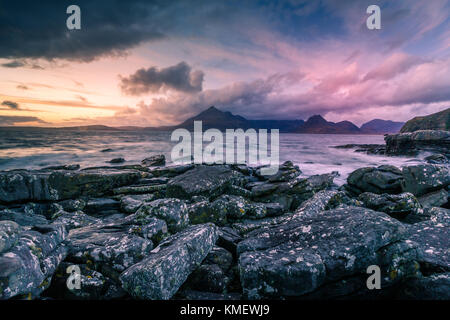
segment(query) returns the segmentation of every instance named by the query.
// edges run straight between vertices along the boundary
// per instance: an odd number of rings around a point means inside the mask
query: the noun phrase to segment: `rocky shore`
[[[339,187],[332,183],[338,172],[307,177],[303,176],[300,168],[289,161],[284,163],[277,174],[268,177],[261,175],[261,169],[240,165],[199,165],[165,166],[164,156],[144,159],[140,165],[89,168],[81,169],[77,166],[64,166],[32,171],[18,170],[0,172],[0,299],[226,299],[379,299],[384,298],[407,299],[450,299],[450,277],[449,234],[450,214],[448,199],[450,180],[449,165],[444,162],[403,167],[383,166],[361,168],[350,174],[345,185]],[[368,290],[366,268],[371,265],[378,265],[382,271],[381,290]],[[77,265],[81,272],[81,289],[67,289],[67,267]],[[387,141],[402,141],[403,137]]]

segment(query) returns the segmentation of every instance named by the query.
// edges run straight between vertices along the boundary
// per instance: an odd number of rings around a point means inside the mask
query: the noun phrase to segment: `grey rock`
[[[386,193],[397,194],[402,192],[402,185],[403,179],[402,172],[394,166],[383,165],[378,167],[368,167],[357,169],[348,176],[347,181],[351,191],[357,194],[365,192],[370,192],[378,194]]]
[[[301,206],[295,211],[294,215],[289,218],[307,217],[311,217],[320,214],[324,211],[333,207],[335,207],[342,203],[348,201],[347,197],[344,192],[338,191],[330,191],[322,190],[317,193],[310,199],[303,202]]]
[[[19,234],[21,230],[18,224],[12,221],[0,221],[0,254],[8,250],[15,245],[18,240],[19,236]]]
[[[75,300],[107,300],[123,298],[126,294],[126,293],[117,282],[110,278],[106,277],[98,271],[90,269],[92,268],[85,264],[76,265],[80,268],[80,289],[75,288],[71,290],[67,288],[67,282],[69,275],[66,269],[74,264],[67,262],[62,262],[58,267],[52,279],[52,283],[45,293],[46,297],[50,297],[54,299]]]
[[[300,297],[321,288],[329,288],[336,284],[340,287],[337,291],[341,297],[351,293],[343,280],[358,276],[365,272],[369,265],[379,265],[382,271],[382,288],[386,288],[410,275],[415,275],[417,254],[415,243],[404,240],[407,230],[401,223],[382,213],[358,207],[349,207],[330,210],[325,214],[308,218],[293,219],[288,222],[250,232],[245,240],[238,243],[239,265],[244,296],[252,299],[263,298]],[[367,292],[366,282],[360,282],[359,290]],[[332,295],[333,290],[323,292]]]
[[[407,299],[416,300],[442,300],[446,301],[450,300],[450,272],[435,274],[425,277],[416,278],[410,279],[403,284],[401,288],[397,294],[397,298],[403,300]]]
[[[169,177],[173,177],[184,173],[189,170],[193,169],[195,166],[192,164],[186,164],[184,165],[174,165],[170,166],[153,168],[150,172],[155,176],[158,177],[164,176]]]
[[[190,199],[191,197],[200,195],[210,197],[215,197],[221,195],[226,189],[230,185],[235,181],[236,181],[241,174],[225,166],[209,166],[201,165],[176,177],[168,182],[166,192],[168,197],[172,197],[184,199]]]
[[[417,196],[421,196],[427,193],[435,191],[446,187],[450,185],[450,166],[442,165],[423,164],[425,165],[418,165],[403,167],[403,174],[404,178],[403,185],[403,191],[410,192]]]
[[[334,178],[338,177],[339,175],[338,171],[333,171],[333,172],[325,174],[313,175],[308,177],[307,179],[308,181],[311,185],[314,191],[316,192],[329,188],[334,185]]]
[[[86,214],[81,211],[71,212],[66,212],[62,210],[53,216],[52,224],[60,224],[65,226],[67,230],[83,227],[91,224],[95,224],[100,222],[101,220],[90,216]]]
[[[279,169],[277,173],[265,178],[268,178],[269,182],[286,182],[291,180],[295,178],[301,174],[302,173],[298,166],[296,166],[290,161],[286,161],[281,166],[280,164]]]
[[[120,195],[125,194],[123,195],[136,194],[145,194],[152,193],[160,191],[162,191],[166,188],[166,184],[159,185],[155,185],[151,184],[153,185],[146,185],[128,186],[117,188],[112,191],[116,195]]]
[[[134,225],[129,221],[123,221],[118,223],[89,225],[85,227],[71,230],[68,237],[69,255],[69,259],[77,263],[92,264],[107,264],[117,272],[121,272],[132,265],[140,261],[153,249],[153,245],[152,241],[141,237],[136,234],[135,228],[139,228],[139,225]]]
[[[422,266],[423,272],[427,272],[428,270],[441,272],[443,271],[447,272],[450,271],[450,241],[449,224],[444,222],[426,221],[427,222],[416,223],[409,227],[409,234],[408,239],[419,244],[419,256],[418,260]]]
[[[187,227],[189,223],[189,219],[188,208],[185,202],[181,200],[174,198],[169,198],[167,199],[158,199],[143,205],[135,214],[138,219],[143,220],[147,217],[155,217],[163,220],[166,222],[170,232],[177,232]]]
[[[154,195],[152,194],[145,194],[141,195],[133,195],[123,196],[120,201],[120,207],[123,212],[128,213],[135,213],[143,204],[143,203],[152,201],[154,199]]]
[[[96,215],[101,215],[103,211],[104,212],[116,211],[120,209],[120,202],[116,200],[109,198],[94,198],[96,199],[91,199],[87,202],[85,207],[84,210],[86,213]]]
[[[74,171],[55,171],[51,172],[29,171],[20,170],[5,172],[0,172],[0,201],[7,202],[36,201],[49,201],[73,199],[83,196],[100,197],[110,193],[113,188],[131,184],[140,178],[140,174],[136,171],[128,170],[104,169],[90,169],[92,170]]]
[[[125,290],[133,296],[140,299],[170,299],[195,269],[212,249],[217,239],[217,231],[215,226],[211,224],[204,224],[190,227],[185,230],[170,237],[164,241],[156,248],[152,252],[147,258],[124,271],[120,276],[120,280]]]
[[[164,166],[166,162],[165,157],[164,155],[155,155],[150,157],[149,157],[141,161],[141,164],[144,166]]]
[[[29,299],[36,297],[44,291],[48,286],[52,276],[60,262],[65,258],[67,252],[62,242],[65,238],[67,233],[62,225],[57,226],[43,225],[41,226],[36,226],[29,230],[24,231],[20,234],[16,244],[7,251],[0,255],[0,299],[6,299],[22,295],[27,295]]]
[[[447,153],[450,148],[450,132],[442,130],[419,130],[414,132],[389,135],[385,136],[386,148],[386,153],[392,155],[415,154],[421,151],[424,151],[436,153]]]
[[[237,244],[244,239],[233,229],[229,227],[223,227],[218,230],[218,235],[219,235],[217,243],[217,245],[224,248],[230,252],[234,255],[236,255]]]
[[[59,204],[63,210],[68,212],[81,211],[85,209],[86,203],[84,200],[80,199],[74,199],[76,200],[68,199],[70,200],[65,200],[58,202],[58,206]]]
[[[183,289],[186,288],[191,288],[197,290],[216,293],[222,293],[226,291],[227,286],[231,280],[219,266],[214,264],[202,264],[190,274],[186,281],[183,285]]]
[[[426,208],[437,207],[441,206],[447,203],[448,201],[448,191],[444,189],[442,189],[437,191],[425,194],[425,195],[418,197],[419,202],[421,203],[422,207]]]
[[[28,212],[15,209],[5,209],[0,211],[0,221],[10,220],[15,222],[21,226],[27,227],[33,226],[50,223],[43,215],[35,214]]]
[[[107,162],[113,164],[117,164],[124,163],[125,161],[125,159],[123,158],[115,158]]]
[[[396,195],[384,194],[380,195],[368,192],[366,192],[359,195],[358,199],[362,202],[363,206],[376,211],[380,211],[400,218],[404,217],[409,214],[421,214],[423,210],[421,205],[414,195],[410,193],[404,193]]]

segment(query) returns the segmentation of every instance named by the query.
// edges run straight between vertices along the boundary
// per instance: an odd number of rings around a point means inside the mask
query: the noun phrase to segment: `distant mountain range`
[[[259,129],[279,129],[281,133],[297,133],[320,134],[374,134],[397,133],[404,124],[403,122],[396,122],[388,120],[375,119],[363,124],[360,128],[348,120],[335,123],[326,120],[320,115],[313,115],[306,121],[298,119],[296,120],[250,120],[238,115],[235,115],[230,112],[224,112],[212,106],[195,116],[190,118],[179,124],[174,126],[148,127],[125,126],[119,127],[111,127],[100,125],[70,127],[58,128],[48,128],[46,129],[61,130],[94,131],[138,131],[142,130],[149,131],[171,131],[177,128],[184,128],[192,131],[194,127],[194,121],[202,121],[202,129],[205,130],[212,128],[216,128],[222,131],[229,129],[234,129],[241,128],[245,130],[250,128]],[[26,129],[34,129],[31,127],[20,127],[21,130]],[[12,130],[19,127],[3,127]]]
[[[359,128],[350,121],[343,121],[335,123],[327,121],[321,115],[315,115],[309,118],[306,122],[302,120],[249,120],[241,116],[233,114],[229,112],[223,112],[214,107],[211,107],[206,110],[176,126],[171,128],[185,128],[192,131],[194,126],[194,121],[202,121],[202,125],[203,129],[216,128],[220,130],[241,128],[244,129],[252,128],[259,129],[278,129],[283,133],[298,133],[321,134],[373,134],[396,133],[400,130],[404,123],[376,119],[366,123]]]

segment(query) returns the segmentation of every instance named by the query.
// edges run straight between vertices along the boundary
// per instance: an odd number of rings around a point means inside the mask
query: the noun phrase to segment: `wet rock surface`
[[[448,167],[441,156],[430,158],[431,163],[400,168],[385,165],[358,169],[349,175],[346,186],[338,187],[333,182],[340,173],[334,172],[306,177],[290,160],[282,164],[278,173],[270,176],[261,175],[263,167],[250,167],[246,165],[186,165],[166,166],[164,157],[158,156],[143,160],[142,165],[120,165],[81,169],[77,166],[66,165],[40,170],[14,170],[0,173],[0,298],[8,299],[260,299],[386,298],[429,299],[448,292],[449,253],[448,228],[450,217],[448,206],[449,176]],[[383,289],[375,293],[366,289],[367,267],[374,264],[381,267]],[[67,267],[80,267],[81,289],[67,289]],[[415,283],[420,290],[415,290],[410,283]]]
[[[193,271],[198,264],[206,257],[213,247],[217,239],[217,230],[215,226],[211,224],[204,224],[191,227],[167,239],[151,252],[149,256],[139,263],[134,265],[121,274],[120,279],[125,290],[135,297],[142,299],[170,299]]]
[[[385,286],[414,273],[415,260],[417,255],[415,244],[404,241],[407,230],[401,223],[381,213],[357,207],[349,207],[331,210],[317,217],[293,219],[286,223],[256,230],[248,234],[247,238],[239,243],[238,248],[241,279],[244,295],[252,299],[276,297],[300,297],[319,288],[336,283],[345,278],[352,278],[364,273],[369,265],[380,265],[385,272],[383,280]],[[393,272],[397,275],[394,280],[388,275]],[[399,257],[396,261],[391,260],[393,256]],[[363,291],[365,286],[363,283],[359,289]],[[345,288],[341,288],[341,294],[345,294]]]

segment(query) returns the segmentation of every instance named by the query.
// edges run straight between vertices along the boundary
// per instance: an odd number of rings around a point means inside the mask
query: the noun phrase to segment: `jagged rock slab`
[[[384,165],[377,167],[366,167],[357,169],[350,174],[347,179],[348,186],[351,192],[358,194],[365,192],[370,192],[378,194],[386,193],[393,194],[397,194],[402,192],[402,185],[403,179],[402,172],[396,167],[388,165]]]
[[[365,274],[368,265],[380,265],[382,273],[382,287],[387,287],[391,284],[417,271],[417,264],[415,260],[417,256],[416,246],[412,241],[408,242],[404,240],[407,230],[401,223],[383,213],[357,207],[335,208],[315,217],[293,219],[288,222],[251,232],[238,244],[239,264],[243,293],[248,298],[254,299],[263,298],[300,297],[321,288],[324,292],[323,299],[337,291],[341,295],[350,294],[349,289],[342,280]],[[323,290],[328,287],[339,286],[339,290]],[[363,281],[358,290],[368,290]]]
[[[190,227],[185,230],[170,237],[164,241],[156,248],[152,252],[147,258],[124,271],[120,276],[121,281],[124,289],[136,298],[143,299],[170,299],[193,271],[202,261],[212,249],[217,239],[217,228],[212,224],[204,224]]]
[[[385,136],[386,148],[386,153],[395,155],[410,154],[415,154],[420,151],[426,151],[436,153],[449,153],[450,147],[450,132],[442,130],[418,130],[418,131],[407,133],[402,133]]]
[[[70,260],[78,263],[99,264],[106,264],[110,266],[119,273],[132,265],[142,260],[153,248],[153,243],[150,239],[145,239],[139,235],[141,226],[129,219],[115,223],[90,225],[85,227],[71,230],[68,237],[69,255]]]
[[[48,224],[49,222],[44,216],[39,214],[35,214],[25,211],[23,212],[19,210],[11,209],[5,209],[0,211],[0,221],[5,221],[9,220],[15,222],[21,226],[33,226],[45,224]]]
[[[167,199],[161,199],[155,200],[151,202],[140,207],[140,209],[136,212],[135,216],[140,220],[144,220],[148,217],[155,217],[164,220],[167,224],[169,231],[173,232],[177,232],[183,229],[188,226],[189,222],[189,218],[188,209],[186,203],[182,200],[174,198],[169,198]]]
[[[189,199],[193,196],[202,196],[213,197],[218,196],[223,193],[228,186],[232,184],[232,182],[236,180],[240,173],[236,172],[225,166],[209,166],[201,165],[178,176],[168,182],[166,192],[167,197],[172,197],[184,199]]]
[[[427,208],[438,207],[447,203],[448,202],[449,194],[447,190],[443,189],[440,190],[428,193],[418,198],[419,201],[422,206],[422,207]]]
[[[60,225],[54,226],[46,225],[36,226],[30,230],[21,232],[17,241],[14,245],[0,255],[0,299],[6,299],[20,295],[29,295],[29,297],[36,297],[49,286],[51,277],[59,264],[66,256],[67,251],[62,243],[65,238],[67,233],[64,227]]]
[[[389,214],[397,217],[403,217],[409,214],[421,214],[423,210],[421,205],[414,195],[410,193],[404,193],[396,195],[384,194],[380,194],[382,195],[366,192],[359,195],[358,199],[362,202],[364,207]]]
[[[424,165],[419,165],[403,167],[403,171],[404,181],[402,182],[404,191],[412,193],[417,196],[421,196],[427,193],[435,191],[446,187],[450,185],[450,167],[446,165],[442,165],[422,164]]]
[[[93,170],[73,171],[56,171],[52,172],[30,171],[21,170],[5,172],[0,172],[0,201],[7,202],[38,201],[50,201],[70,199],[74,199],[82,195],[94,197],[100,197],[111,192],[112,189],[125,185],[129,185],[138,180],[141,176],[139,172],[129,170],[101,169],[91,169]]]
[[[450,224],[443,222],[427,221],[425,222],[417,223],[409,227],[409,234],[408,239],[417,242],[419,245],[419,261],[423,266],[424,271],[431,270],[431,272],[440,272],[444,271],[446,272],[450,271],[450,234],[449,230]]]

